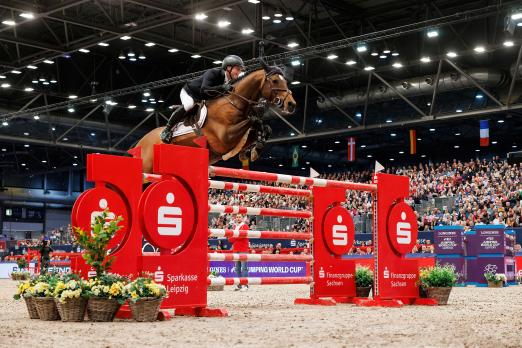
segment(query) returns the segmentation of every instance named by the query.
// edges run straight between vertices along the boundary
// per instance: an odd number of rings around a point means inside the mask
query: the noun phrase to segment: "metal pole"
[[[276,115],[285,123],[291,128],[295,131],[300,135],[304,134],[300,131],[288,121],[281,115],[280,115],[278,111],[271,107],[270,110]]]
[[[148,116],[139,123],[130,131],[117,142],[113,147],[114,148],[115,148],[124,140],[130,135],[144,123],[151,117],[156,114],[154,113],[156,112],[151,112]]]
[[[383,78],[378,74],[374,72],[373,71],[374,76],[375,76],[389,88],[394,91],[397,95],[407,103],[413,108],[420,114],[424,117],[427,115],[421,110],[413,103],[401,93],[393,86],[390,84]]]
[[[511,103],[511,97],[514,87],[516,81],[516,77],[518,76],[519,67],[522,56],[522,44],[519,49],[519,50],[516,63],[515,65],[515,69],[513,74],[509,90],[507,99],[506,104],[508,107]]]
[[[363,118],[362,122],[363,126],[366,124],[367,108],[368,108],[369,98],[369,93],[371,84],[372,74],[373,74],[371,71],[370,74],[368,76],[368,81],[367,85],[365,103],[363,113]]]
[[[336,103],[332,102],[332,105],[345,116],[351,121],[358,126],[360,126],[360,124],[343,110],[339,107]],[[314,85],[310,84],[309,84],[312,88],[324,98],[327,99],[327,96],[315,87]]]
[[[470,82],[478,88],[492,100],[501,107],[505,105],[501,103],[501,102],[492,95],[485,89],[474,79],[464,71],[457,66],[456,64],[449,60],[445,58],[443,59],[461,74],[467,78]]]
[[[96,111],[97,109],[101,107],[101,104],[100,104],[96,106],[83,117],[79,120],[71,127],[67,130],[61,135],[55,140],[58,141],[59,141],[66,135],[75,128],[83,121],[86,119]]]
[[[435,84],[433,93],[432,98],[429,115],[432,117],[435,104],[436,97],[438,90],[439,81],[442,65],[443,60],[439,60],[437,72],[435,80]]]

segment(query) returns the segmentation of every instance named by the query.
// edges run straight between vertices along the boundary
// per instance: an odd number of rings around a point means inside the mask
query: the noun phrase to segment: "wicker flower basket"
[[[447,305],[447,304],[452,287],[428,287],[427,290],[428,297],[431,298],[436,299],[439,305]]]
[[[162,300],[162,298],[142,298],[134,302],[129,300],[129,304],[132,311],[132,315],[133,319],[139,322],[151,322],[156,320],[158,316],[159,310]]]
[[[502,281],[498,282],[496,282],[488,281],[488,287],[493,288],[499,288],[503,287],[503,283]]]
[[[39,318],[42,320],[49,321],[60,320],[60,316],[55,303],[54,298],[50,297],[35,297],[34,300]]]
[[[365,298],[369,297],[370,292],[371,288],[371,286],[369,287],[356,287],[356,297],[361,297]]]
[[[35,302],[33,297],[24,297],[24,300],[26,304],[30,319],[38,319],[40,318],[38,314]]]
[[[100,322],[108,322],[113,321],[121,305],[115,299],[111,299],[98,297],[91,297],[88,301],[87,308],[87,312],[88,316],[91,321]]]
[[[87,305],[87,299],[83,298],[67,298],[62,303],[59,299],[55,299],[56,305],[60,316],[62,321],[67,322],[83,322]]]

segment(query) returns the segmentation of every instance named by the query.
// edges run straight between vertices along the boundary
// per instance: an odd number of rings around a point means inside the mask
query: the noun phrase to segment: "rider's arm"
[[[222,78],[218,70],[217,74],[215,70],[206,71],[202,77],[202,83],[200,91],[201,95],[207,97],[214,97],[224,92]]]

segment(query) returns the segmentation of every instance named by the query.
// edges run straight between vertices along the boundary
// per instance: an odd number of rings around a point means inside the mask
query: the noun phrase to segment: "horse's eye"
[[[280,80],[276,79],[272,81],[275,83],[273,84],[277,84],[280,82],[278,81]]]

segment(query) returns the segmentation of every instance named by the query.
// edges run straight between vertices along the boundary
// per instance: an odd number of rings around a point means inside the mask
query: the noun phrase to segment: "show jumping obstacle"
[[[176,315],[217,316],[227,315],[225,310],[207,308],[207,285],[310,284],[310,298],[296,299],[295,304],[314,304],[333,305],[337,302],[354,302],[359,305],[400,306],[404,304],[433,304],[433,301],[420,301],[418,290],[418,261],[404,258],[417,241],[417,226],[415,213],[403,200],[409,196],[409,181],[407,177],[377,173],[372,184],[363,184],[208,166],[208,149],[156,144],[154,148],[154,174],[142,174],[139,149],[132,149],[134,158],[90,153],[87,159],[87,180],[95,182],[95,187],[81,194],[73,207],[72,225],[88,229],[93,217],[107,207],[114,216],[122,215],[124,228],[110,242],[111,254],[116,257],[111,272],[136,276],[143,272],[153,273],[155,280],[166,285],[168,296],[163,302],[162,308],[175,308]],[[372,300],[355,298],[355,261],[344,257],[353,245],[355,231],[352,216],[341,204],[346,201],[346,190],[371,191],[373,204],[374,262],[375,274]],[[208,278],[209,261],[311,261],[311,277],[273,278]],[[311,255],[221,254],[207,252],[208,236],[213,237],[286,238],[311,240]],[[275,231],[241,231],[208,229],[208,212],[305,218],[312,218],[312,232],[298,233]],[[300,196],[313,199],[312,211],[245,207],[208,204],[208,188]],[[306,186],[310,186],[311,190],[234,183],[209,180],[209,176],[236,178]],[[144,255],[141,251],[142,237],[159,249],[159,255]],[[92,270],[79,259],[72,266],[86,278]],[[142,192],[143,178],[153,183]]]

